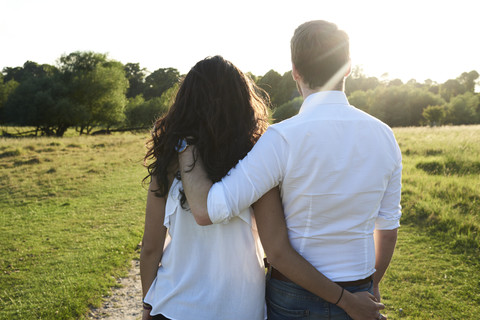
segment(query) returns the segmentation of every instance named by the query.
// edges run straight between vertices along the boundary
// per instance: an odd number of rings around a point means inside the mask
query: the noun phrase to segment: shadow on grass
[[[416,168],[422,170],[428,174],[435,175],[446,175],[444,176],[453,175],[463,175],[480,174],[480,162],[476,161],[446,160],[448,161],[436,161],[420,162],[416,164]]]
[[[15,157],[21,155],[21,154],[20,150],[16,149],[18,150],[7,151],[2,153],[0,153],[0,159],[10,157]]]
[[[33,159],[23,161],[21,160],[15,160],[14,162],[14,166],[17,167],[17,166],[30,165],[39,164],[41,162],[40,159],[36,158],[31,158]]]

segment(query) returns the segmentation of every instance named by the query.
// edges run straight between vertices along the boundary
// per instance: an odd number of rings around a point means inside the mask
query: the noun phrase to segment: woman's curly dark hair
[[[165,116],[156,121],[147,146],[148,150],[144,159],[147,164],[148,174],[145,179],[156,179],[159,189],[153,190],[158,197],[167,196],[169,188],[169,180],[176,174],[177,162],[177,152],[175,148],[181,139],[188,138],[190,143],[195,145],[197,151],[196,156],[201,158],[209,178],[214,182],[218,181],[247,154],[268,126],[268,116],[267,107],[268,95],[262,90],[257,87],[253,81],[230,62],[219,56],[213,56],[198,62],[185,77],[180,87],[173,104]],[[186,200],[182,189],[182,206]]]

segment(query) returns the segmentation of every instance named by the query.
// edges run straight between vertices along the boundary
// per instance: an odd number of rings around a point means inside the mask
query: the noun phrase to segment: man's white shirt
[[[285,217],[292,246],[309,262],[332,281],[350,281],[366,278],[375,272],[375,250],[373,236],[374,229],[387,230],[398,228],[401,214],[400,198],[401,190],[401,153],[391,129],[379,120],[350,105],[344,93],[340,91],[326,91],[313,94],[305,99],[298,115],[270,127],[244,159],[237,164],[222,181],[215,183],[210,190],[208,197],[208,214],[213,223],[225,223],[256,201],[273,187],[280,186]]]

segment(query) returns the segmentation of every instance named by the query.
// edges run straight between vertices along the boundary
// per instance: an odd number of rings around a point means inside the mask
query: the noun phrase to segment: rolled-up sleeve
[[[209,191],[207,202],[208,212],[210,219],[213,223],[225,223],[258,200],[261,196],[280,183],[284,175],[286,164],[288,160],[288,144],[278,131],[270,127],[255,145],[245,158],[240,161],[221,181],[214,184]]]
[[[401,198],[401,187],[402,169],[401,156],[400,161],[397,166],[390,179],[383,197],[377,219],[376,218],[375,228],[379,230],[390,230],[398,228],[400,226],[401,210],[401,206],[400,202]]]

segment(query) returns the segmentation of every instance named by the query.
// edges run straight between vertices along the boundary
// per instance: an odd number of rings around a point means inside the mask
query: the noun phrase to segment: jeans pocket
[[[287,309],[278,305],[267,299],[266,301],[267,305],[268,320],[278,320],[299,319],[307,319],[309,315],[309,310]]]

